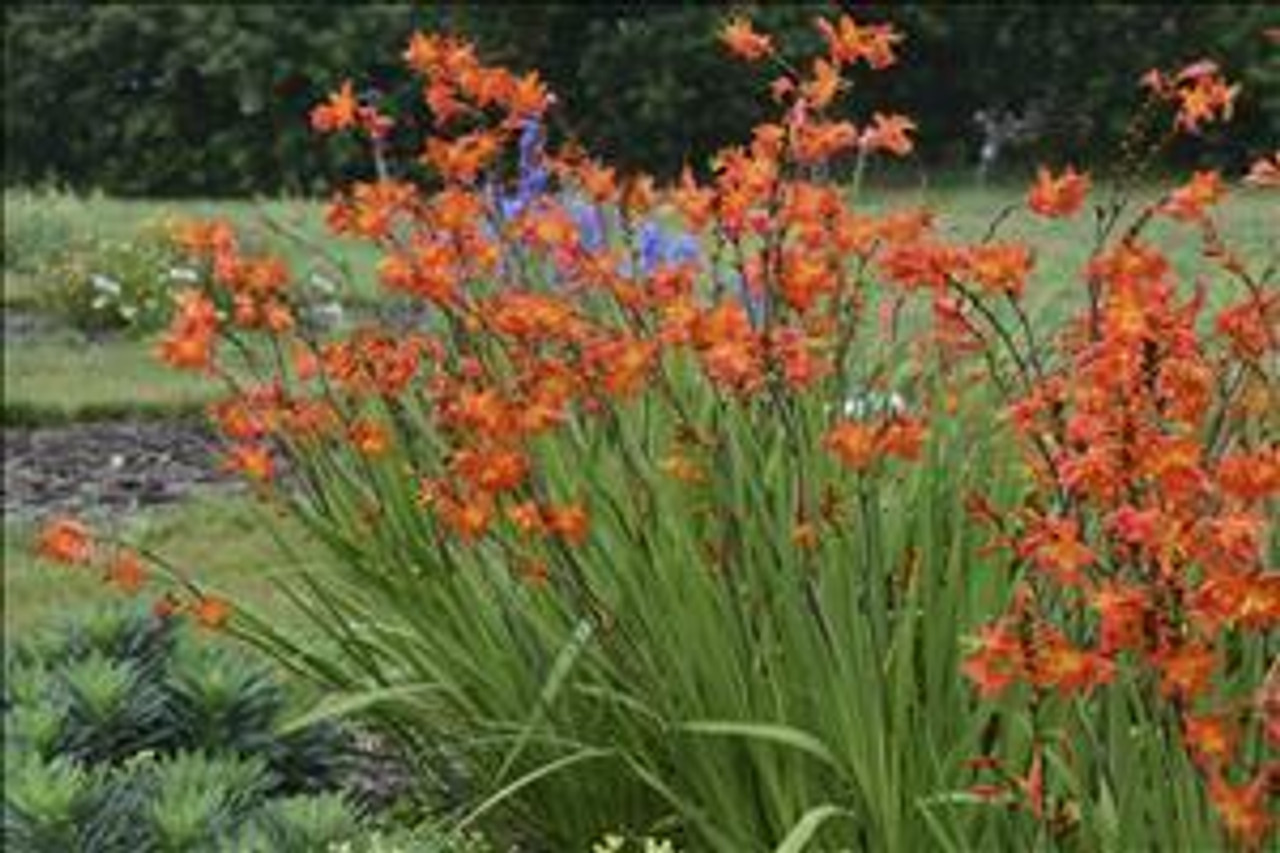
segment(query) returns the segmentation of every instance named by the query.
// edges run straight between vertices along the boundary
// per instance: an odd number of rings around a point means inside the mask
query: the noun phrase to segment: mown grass
[[[6,341],[4,357],[3,421],[6,426],[44,424],[115,417],[164,417],[198,411],[221,391],[221,387],[211,378],[172,371],[152,355],[153,342],[123,339],[91,343],[76,335],[56,334],[14,342]]]
[[[31,230],[33,241],[51,248],[89,236],[123,240],[152,225],[194,217],[224,217],[239,227],[258,232],[301,273],[317,272],[333,278],[339,266],[350,276],[344,298],[363,303],[377,296],[376,250],[364,243],[330,237],[324,225],[324,202],[304,199],[182,200],[124,199],[6,192],[4,217],[9,225],[41,217],[52,222]],[[867,209],[880,211],[924,204],[938,212],[943,233],[961,239],[980,239],[996,215],[1009,206],[1021,208],[1025,186],[1009,183],[981,186],[948,182],[916,188],[866,186],[860,195]],[[1004,221],[999,232],[1002,239],[1034,239],[1042,249],[1037,283],[1054,295],[1079,284],[1079,272],[1094,245],[1094,220],[1086,214],[1069,221],[1045,222],[1027,214],[1024,208]],[[1233,193],[1215,212],[1225,232],[1245,254],[1256,257],[1275,253],[1271,237],[1280,227],[1280,215],[1262,192],[1246,190]],[[1169,253],[1179,272],[1190,278],[1207,270],[1191,230],[1177,223],[1157,222],[1150,233]],[[27,270],[5,274],[5,305],[30,303],[41,288],[39,276]],[[1137,203],[1154,198],[1160,188],[1152,186],[1133,191]],[[1109,198],[1109,188],[1097,187],[1091,197],[1095,202]],[[321,258],[318,246],[328,254]]]
[[[115,524],[106,531],[160,555],[202,584],[235,600],[252,602],[268,614],[288,618],[271,582],[273,577],[295,571],[319,555],[287,518],[278,517],[243,495],[203,497],[179,506],[151,510]],[[35,557],[32,549],[35,527],[29,522],[8,521],[4,530],[4,621],[6,636],[14,636],[63,612],[93,605],[121,596],[91,570],[54,564]]]
[[[324,202],[297,199],[179,200],[118,198],[20,192],[5,192],[4,204],[5,220],[14,233],[6,234],[6,247],[23,259],[12,284],[6,276],[5,303],[29,301],[41,286],[32,264],[38,254],[47,256],[90,239],[124,241],[147,229],[194,218],[225,218],[244,231],[258,233],[301,274],[316,272],[339,279],[348,274],[351,287],[344,295],[359,302],[376,294],[376,251],[361,243],[331,237],[324,226]],[[7,259],[6,268],[14,268]]]

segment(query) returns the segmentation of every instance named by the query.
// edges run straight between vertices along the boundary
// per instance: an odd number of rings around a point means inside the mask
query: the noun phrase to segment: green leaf
[[[835,769],[839,769],[840,765],[831,750],[818,738],[802,730],[780,724],[741,722],[722,720],[697,720],[681,724],[676,728],[694,734],[749,739],[779,744],[807,753]]]
[[[831,819],[843,816],[853,816],[853,812],[828,804],[824,804],[810,809],[797,821],[779,845],[775,849],[775,853],[799,853],[804,850],[822,825]]]
[[[329,696],[310,711],[284,722],[279,729],[279,734],[286,735],[322,722],[339,719],[382,704],[444,691],[439,685],[417,683],[379,688]]]

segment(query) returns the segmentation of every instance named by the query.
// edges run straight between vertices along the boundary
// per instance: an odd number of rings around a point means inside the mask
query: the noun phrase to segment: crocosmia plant
[[[403,61],[420,82],[426,135],[417,162],[394,163],[384,142],[398,122],[342,85],[309,116],[318,135],[350,134],[368,143],[378,176],[339,191],[327,210],[332,234],[376,246],[384,291],[419,308],[412,322],[320,335],[306,327],[288,268],[219,222],[189,222],[174,235],[199,269],[159,353],[176,368],[220,375],[234,392],[212,410],[232,466],[253,482],[269,507],[299,520],[332,558],[277,581],[300,617],[288,630],[202,588],[198,574],[110,575],[133,589],[173,584],[163,604],[258,644],[333,690],[342,709],[364,712],[413,752],[424,781],[420,820],[546,850],[580,850],[601,837],[661,837],[692,851],[1149,850],[1259,849],[1273,843],[1280,740],[1276,499],[1280,484],[1276,383],[1280,306],[1275,260],[1246,258],[1216,223],[1215,208],[1229,193],[1275,191],[1277,158],[1259,160],[1244,182],[1208,170],[1150,198],[1061,163],[1042,166],[1021,207],[998,212],[976,242],[959,241],[932,210],[875,208],[861,184],[868,163],[912,154],[915,121],[855,97],[858,76],[893,73],[904,35],[843,16],[816,20],[821,52],[798,58],[742,17],[726,21],[720,42],[768,92],[774,112],[747,140],[668,184],[619,170],[547,131],[555,99],[538,75],[489,66],[468,43],[445,35],[414,35]],[[1175,72],[1151,72],[1134,95],[1147,101],[1125,149],[1133,155],[1227,122],[1242,91],[1205,60]],[[1068,274],[1044,272],[1055,232],[1079,216],[1095,220],[1088,262]],[[69,561],[110,560],[92,532],[67,519],[48,531],[44,547]],[[1170,247],[1189,248],[1207,270],[1191,281],[1171,262]]]

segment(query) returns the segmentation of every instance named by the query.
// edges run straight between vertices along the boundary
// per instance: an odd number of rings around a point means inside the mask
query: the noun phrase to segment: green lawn
[[[4,424],[60,422],[122,416],[166,416],[197,410],[224,390],[211,378],[171,370],[153,355],[154,342],[122,339],[90,344],[78,336],[60,335],[5,344],[3,410]]]
[[[146,227],[173,220],[194,217],[221,217],[261,234],[302,274],[315,271],[332,277],[335,264],[345,265],[351,276],[347,297],[358,302],[376,297],[376,250],[362,242],[332,238],[325,229],[323,202],[292,199],[262,200],[129,200],[99,197],[46,196],[9,192],[4,198],[6,229],[6,249],[17,239],[22,258],[85,235],[122,240]],[[874,211],[924,204],[938,211],[943,233],[962,239],[979,239],[995,215],[1010,205],[1021,207],[1025,187],[1007,184],[983,187],[948,184],[930,187],[878,189],[873,184],[864,189],[861,204]],[[1056,289],[1079,281],[1077,273],[1093,246],[1093,220],[1087,211],[1069,221],[1046,222],[1021,210],[1006,220],[999,233],[1006,239],[1033,239],[1037,246],[1048,248],[1041,259],[1042,285]],[[1246,253],[1275,252],[1270,236],[1280,230],[1280,213],[1264,191],[1241,189],[1233,192],[1216,212],[1226,234]],[[1180,271],[1193,275],[1204,268],[1190,227],[1161,220],[1149,232],[1171,255]],[[15,274],[10,269],[5,278],[5,304],[28,302],[41,285],[28,269]],[[1096,201],[1109,197],[1105,187],[1095,187],[1090,199]],[[1136,191],[1137,200],[1154,198],[1154,187]],[[328,256],[321,256],[316,247],[324,246]]]
[[[197,499],[182,505],[145,512],[104,531],[156,552],[208,587],[276,614],[282,613],[271,581],[273,576],[293,572],[310,560],[320,559],[318,550],[308,547],[296,527],[288,520],[274,515],[245,496],[223,496]],[[118,598],[122,594],[104,584],[93,570],[50,563],[32,555],[34,529],[29,523],[8,522],[4,531],[4,615],[6,632],[22,631],[64,611]],[[277,536],[287,545],[284,549],[278,544]]]
[[[376,294],[376,249],[364,243],[331,237],[324,224],[324,202],[291,199],[195,200],[122,199],[97,196],[44,195],[19,191],[4,193],[6,255],[6,271],[20,273],[12,284],[6,275],[5,304],[28,299],[39,287],[38,276],[32,274],[40,258],[89,239],[126,240],[147,229],[194,218],[225,218],[247,233],[259,234],[302,276],[316,271],[330,278],[338,278],[338,267],[345,266],[352,288],[346,295],[353,300],[365,300]]]

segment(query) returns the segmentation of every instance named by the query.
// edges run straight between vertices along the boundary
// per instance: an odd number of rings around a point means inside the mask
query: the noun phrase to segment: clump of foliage
[[[451,3],[447,4],[375,4],[354,15],[334,5],[23,5],[7,18],[8,70],[4,77],[6,174],[9,181],[30,182],[53,177],[74,186],[127,195],[241,196],[282,191],[309,193],[365,168],[358,145],[314,146],[298,118],[329,85],[334,69],[368,69],[364,85],[406,109],[419,94],[388,60],[414,29],[446,28],[466,35],[505,64],[538,68],[569,107],[560,129],[571,130],[615,162],[669,176],[742,136],[762,114],[763,97],[739,84],[738,68],[705,47],[724,11],[719,4]],[[1105,4],[1083,13],[1072,4],[872,4],[859,6],[867,18],[912,32],[911,64],[889,78],[863,82],[913,114],[930,116],[930,132],[922,140],[923,155],[933,168],[968,169],[984,140],[974,114],[1039,108],[1044,122],[1030,152],[1040,159],[1068,156],[1099,162],[1127,122],[1131,82],[1150,65],[1207,51],[1232,56],[1233,68],[1259,97],[1244,105],[1232,132],[1210,140],[1216,150],[1241,158],[1270,144],[1280,132],[1280,64],[1263,31],[1275,21],[1265,4]],[[785,39],[787,49],[817,42],[809,21],[832,8],[831,0],[754,4],[760,24]],[[404,147],[415,145],[414,134],[404,133]]]
[[[299,710],[300,697],[264,666],[142,607],[102,608],[14,644],[7,654],[4,702],[5,750],[4,847],[16,851],[200,850],[227,849],[254,851],[322,850],[330,843],[357,836],[362,820],[358,804],[340,790],[351,745],[350,736],[332,722],[320,722],[286,733],[281,725]]]
[[[414,165],[400,165],[387,144],[400,119],[348,80],[310,114],[313,128],[368,144],[379,176],[338,194],[326,218],[334,233],[377,246],[381,284],[424,308],[409,331],[376,325],[322,341],[293,321],[298,304],[289,270],[222,222],[190,222],[175,233],[200,270],[159,349],[171,366],[218,375],[236,388],[213,412],[232,466],[305,525],[335,558],[278,581],[325,648],[171,573],[168,605],[267,648],[378,718],[450,780],[449,838],[475,831],[556,851],[647,836],[702,851],[1258,848],[1271,838],[1280,741],[1279,580],[1274,564],[1280,456],[1275,415],[1280,266],[1244,257],[1215,223],[1215,208],[1235,184],[1212,170],[1148,199],[1062,163],[1041,168],[1024,204],[995,213],[984,237],[958,241],[929,209],[877,210],[865,203],[860,179],[872,158],[912,153],[916,122],[848,99],[854,76],[895,67],[903,34],[844,15],[814,21],[819,53],[800,63],[782,55],[779,39],[740,17],[725,23],[720,40],[767,86],[775,114],[713,160],[710,180],[626,174],[572,143],[547,151],[542,133],[554,99],[540,76],[489,65],[460,38],[417,34],[404,51],[431,128]],[[1173,139],[1188,141],[1231,118],[1242,90],[1211,60],[1144,76],[1145,99],[1116,169],[1132,175]],[[1092,206],[1096,230],[1077,282],[1042,266],[1039,238]],[[46,528],[40,547],[65,562],[95,567],[112,555],[90,529],[64,518]],[[1150,226],[1156,221],[1199,250],[1215,292],[1180,280]],[[1280,186],[1280,160],[1260,159],[1245,180],[1262,191]],[[1050,288],[1071,298],[1064,314],[1036,314],[1027,296]],[[847,165],[852,187],[831,181]]]
[[[4,194],[3,262],[5,272],[29,275],[41,272],[63,254],[74,239],[71,223],[63,208],[65,196],[52,192],[12,191],[6,190]]]
[[[40,293],[40,306],[83,332],[121,331],[141,335],[154,332],[168,322],[174,310],[173,294],[194,277],[194,271],[184,266],[161,227],[154,225],[142,229],[130,239],[109,239],[98,237],[78,240],[40,268],[39,274],[47,280]]]

